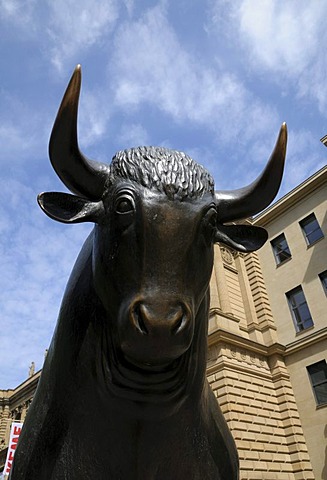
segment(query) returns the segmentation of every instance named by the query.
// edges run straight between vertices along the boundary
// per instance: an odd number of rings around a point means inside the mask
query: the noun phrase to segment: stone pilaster
[[[252,252],[251,254],[245,255],[244,260],[250,286],[258,323],[258,327],[262,333],[264,342],[267,346],[277,342],[276,328],[271,310],[270,304],[258,257],[256,252]],[[257,327],[253,324],[252,329]]]
[[[277,354],[273,354],[269,359],[269,363],[274,384],[283,426],[285,433],[286,442],[290,453],[291,463],[293,468],[295,480],[314,480],[313,470],[308,452],[294,395],[286,365],[281,355]]]
[[[308,455],[296,405],[283,359],[280,354],[277,361],[275,355],[270,356],[268,349],[252,342],[241,346],[235,337],[235,344],[224,341],[212,342],[209,349],[208,379],[216,396],[236,442],[240,459],[241,480],[309,480],[314,480],[313,472]]]

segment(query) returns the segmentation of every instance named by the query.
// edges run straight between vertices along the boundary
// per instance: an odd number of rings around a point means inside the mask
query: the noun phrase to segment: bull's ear
[[[84,198],[64,193],[54,192],[46,192],[38,195],[37,200],[40,207],[50,218],[63,223],[70,223],[93,222],[97,223],[102,216],[104,209],[102,201],[96,202],[92,202]]]
[[[227,225],[217,224],[214,242],[220,242],[227,245],[240,252],[251,252],[259,249],[266,242],[268,235],[264,228],[248,225]]]

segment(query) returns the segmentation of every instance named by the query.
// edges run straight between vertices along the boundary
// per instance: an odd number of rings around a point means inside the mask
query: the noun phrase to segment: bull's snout
[[[157,336],[176,335],[183,333],[184,330],[187,329],[191,320],[191,313],[189,307],[184,303],[167,304],[161,303],[153,303],[145,301],[137,301],[130,307],[130,320],[135,329],[143,335]]]
[[[138,366],[149,368],[161,367],[167,368],[167,365],[179,358],[187,351],[192,341],[194,330],[194,318],[193,311],[188,302],[180,299],[165,297],[163,294],[162,297],[152,298],[148,296],[136,297],[128,305],[127,310],[122,311],[119,333],[120,348],[125,357],[130,362]]]

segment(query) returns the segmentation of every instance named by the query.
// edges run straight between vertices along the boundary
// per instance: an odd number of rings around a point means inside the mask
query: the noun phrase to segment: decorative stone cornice
[[[269,356],[277,354],[283,356],[285,356],[286,347],[278,343],[274,343],[273,345],[269,346],[264,345],[243,337],[222,329],[219,329],[212,333],[208,337],[208,344],[209,348],[213,345],[217,343],[226,343],[235,347],[241,350],[245,349],[258,355]]]
[[[285,349],[284,356],[288,356],[315,344],[322,341],[327,339],[327,327],[323,328],[310,334],[303,336],[303,332],[301,337],[290,343],[286,345]]]
[[[40,370],[31,377],[27,379],[13,390],[8,390],[0,391],[0,405],[9,405],[9,402],[13,409],[27,401],[30,397],[34,395],[42,370]]]

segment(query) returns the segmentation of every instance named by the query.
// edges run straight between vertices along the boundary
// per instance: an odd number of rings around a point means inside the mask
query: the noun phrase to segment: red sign
[[[4,470],[4,475],[9,475],[11,468],[15,452],[17,445],[18,440],[22,429],[23,423],[13,422],[11,426],[11,431],[9,444],[8,449],[7,457]]]

